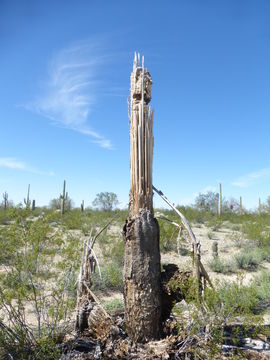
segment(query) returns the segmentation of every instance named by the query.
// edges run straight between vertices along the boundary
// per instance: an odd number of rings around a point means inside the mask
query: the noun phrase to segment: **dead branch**
[[[92,229],[89,238],[84,242],[80,269],[77,288],[77,314],[75,327],[77,331],[81,332],[89,328],[91,331],[98,339],[105,339],[113,325],[113,321],[102,306],[98,299],[91,290],[92,282],[92,276],[97,266],[99,273],[101,279],[102,277],[98,259],[93,248],[96,240],[101,234],[113,221],[119,214],[117,213],[108,223],[99,230],[95,236],[92,236]]]
[[[187,232],[193,248],[194,258],[193,256],[195,275],[198,282],[198,293],[200,297],[203,290],[203,285],[202,280],[205,279],[209,284],[213,288],[214,288],[209,276],[206,271],[201,261],[201,254],[200,250],[201,246],[199,239],[197,242],[195,235],[192,230],[187,220],[183,214],[172,204],[164,194],[153,185],[153,189],[171,208],[180,216],[181,222],[183,226]],[[178,224],[165,217],[160,217],[160,218],[168,221],[179,228],[182,226]]]

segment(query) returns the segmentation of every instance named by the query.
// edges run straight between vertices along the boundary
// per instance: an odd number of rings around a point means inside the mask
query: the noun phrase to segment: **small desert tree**
[[[93,206],[98,208],[101,210],[109,211],[114,209],[113,208],[117,206],[119,202],[116,194],[112,192],[101,192],[96,195],[96,197],[92,203]]]
[[[203,194],[200,193],[195,200],[195,206],[198,210],[211,212],[212,213],[216,214],[218,210],[219,194],[215,192],[209,191],[207,193]]]
[[[50,201],[49,208],[55,210],[61,210],[61,198],[55,198]],[[65,210],[71,210],[74,206],[73,200],[69,197],[67,195],[67,199],[65,201]]]

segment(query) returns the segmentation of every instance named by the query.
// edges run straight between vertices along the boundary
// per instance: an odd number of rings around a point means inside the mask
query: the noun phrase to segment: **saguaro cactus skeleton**
[[[124,272],[124,292],[126,327],[129,336],[134,340],[142,342],[159,337],[161,323],[161,282],[159,236],[159,227],[153,213],[152,167],[153,155],[153,113],[150,108],[152,78],[149,72],[144,66],[144,57],[140,60],[140,56],[135,53],[133,68],[130,81],[130,159],[131,182],[129,206],[129,215],[123,230],[123,234],[125,245]]]

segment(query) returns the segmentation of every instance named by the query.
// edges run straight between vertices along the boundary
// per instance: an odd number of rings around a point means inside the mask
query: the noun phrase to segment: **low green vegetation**
[[[112,314],[116,312],[119,312],[124,311],[124,304],[123,299],[117,299],[119,298],[115,299],[105,302],[104,305],[105,310],[109,313]]]
[[[213,258],[208,264],[210,268],[213,272],[219,273],[226,274],[234,273],[236,270],[236,264],[232,261],[227,261],[223,260],[218,257],[217,258]]]
[[[39,359],[55,359],[59,354],[57,343],[64,333],[73,328],[73,318],[76,301],[77,280],[82,253],[83,241],[92,234],[98,233],[110,220],[114,219],[113,223],[98,237],[96,254],[98,259],[98,264],[94,273],[92,289],[106,292],[123,292],[123,279],[122,274],[124,255],[124,247],[121,231],[128,214],[127,210],[112,210],[116,203],[112,197],[112,207],[102,208],[101,203],[96,203],[98,210],[87,208],[83,210],[68,207],[62,216],[58,208],[37,208],[33,210],[20,206],[16,207],[0,208],[0,239],[1,243],[0,262],[0,357],[7,358],[9,353],[15,359],[25,359],[20,355],[23,351],[31,359],[37,353]],[[234,272],[240,278],[235,282],[217,283],[215,292],[209,289],[204,292],[204,302],[208,313],[202,313],[193,293],[193,311],[189,308],[195,324],[190,333],[196,335],[199,328],[209,323],[213,342],[213,350],[223,334],[216,331],[218,327],[236,317],[242,317],[248,326],[253,322],[260,322],[260,316],[270,307],[270,273],[262,269],[266,263],[270,261],[270,215],[266,212],[261,214],[244,212],[240,214],[227,208],[219,218],[214,207],[205,208],[203,203],[199,206],[178,207],[190,223],[203,230],[209,240],[217,240],[224,229],[231,230],[230,237],[236,249],[237,255],[224,258],[217,251],[208,265],[212,272],[229,275]],[[185,233],[179,233],[179,228],[163,219],[159,219],[160,235],[160,248],[162,253],[170,252],[184,256],[190,256],[190,245]],[[110,313],[123,310],[123,301],[117,298],[104,303],[105,309]],[[248,284],[244,284],[240,277],[247,271],[260,273]],[[179,224],[179,217],[171,211],[162,209],[158,211],[170,220]],[[183,312],[182,305],[177,304],[174,309],[180,317]],[[30,315],[31,323],[24,322]],[[185,331],[183,322],[179,329]],[[212,200],[217,198],[210,196]]]

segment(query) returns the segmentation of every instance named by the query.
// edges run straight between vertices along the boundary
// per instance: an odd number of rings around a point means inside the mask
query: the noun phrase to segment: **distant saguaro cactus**
[[[31,203],[29,195],[30,195],[30,184],[28,185],[27,198],[24,198],[24,202],[26,206],[26,208],[30,208],[30,205]]]
[[[219,183],[219,202],[218,211],[218,215],[221,216],[222,212],[222,185],[223,184]]]
[[[81,206],[81,210],[83,213],[84,209],[84,200],[82,200]]]
[[[5,191],[3,194],[4,205],[4,209],[6,210],[8,206],[8,193]]]
[[[63,192],[64,193],[60,194],[61,208],[61,214],[63,215],[65,211],[65,201],[66,201],[68,197],[68,193],[66,191],[66,182],[64,179],[63,188]]]
[[[36,199],[33,199],[32,204],[32,211],[34,211],[36,207],[35,200]]]
[[[240,201],[239,210],[240,216],[243,212],[242,200],[242,196],[240,196]]]

